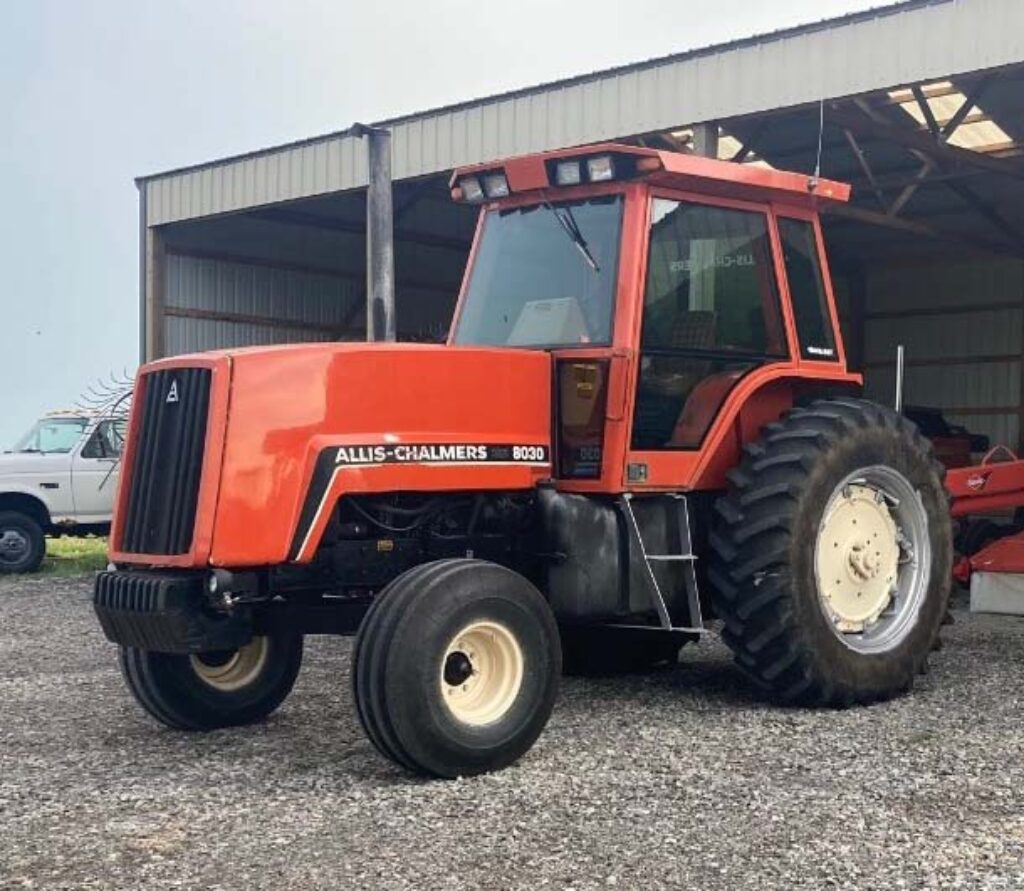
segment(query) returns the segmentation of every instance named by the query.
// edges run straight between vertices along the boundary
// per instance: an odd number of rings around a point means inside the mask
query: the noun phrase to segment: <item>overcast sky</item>
[[[136,366],[138,345],[137,196],[134,177],[422,109],[829,17],[874,5],[854,0],[588,0],[520,0],[511,6],[474,0],[278,0],[0,0],[0,359],[3,388],[0,445],[8,445],[41,411],[71,403],[87,383],[116,369]]]

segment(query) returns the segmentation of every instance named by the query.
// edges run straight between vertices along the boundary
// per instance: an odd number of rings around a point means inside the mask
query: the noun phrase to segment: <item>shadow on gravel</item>
[[[727,665],[709,663],[668,666],[641,673],[602,678],[566,679],[563,683],[563,689],[578,685],[587,697],[597,697],[597,701],[609,709],[641,701],[645,704],[661,702],[699,711],[740,708],[762,708],[770,705],[765,697],[739,670]]]

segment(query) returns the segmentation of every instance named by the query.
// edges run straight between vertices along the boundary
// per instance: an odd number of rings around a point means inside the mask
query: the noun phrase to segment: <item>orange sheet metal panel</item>
[[[241,352],[233,356],[232,393],[211,560],[214,565],[237,566],[281,563],[289,559],[309,560],[330,515],[322,509],[301,536],[301,554],[294,553],[295,535],[321,453],[330,454],[333,467],[321,500],[329,505],[347,491],[448,491],[464,489],[528,489],[550,475],[551,361],[545,353],[416,345],[336,344]],[[419,463],[405,450],[399,463],[377,463],[366,449],[375,445],[390,447],[409,445],[542,446],[547,460],[509,463],[492,460],[471,461],[477,451],[451,453],[462,460],[448,464],[437,460]],[[446,452],[428,450],[419,454],[443,458]]]
[[[457,169],[449,182],[454,187],[462,176],[505,168],[513,194],[546,188],[547,184],[544,172],[546,162],[605,153],[649,159],[659,167],[640,176],[631,177],[632,181],[730,198],[763,201],[774,201],[806,207],[849,200],[851,189],[848,184],[805,174],[771,169],[677,152],[670,152],[612,143],[599,143],[476,164]]]

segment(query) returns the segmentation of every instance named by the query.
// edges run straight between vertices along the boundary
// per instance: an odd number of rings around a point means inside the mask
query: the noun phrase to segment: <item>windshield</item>
[[[87,420],[83,418],[47,418],[39,421],[14,445],[13,452],[68,453],[79,440],[87,425]]]
[[[488,212],[453,342],[459,344],[511,346],[556,347],[610,344],[622,214],[622,197],[617,195],[570,203],[537,205],[510,210]]]

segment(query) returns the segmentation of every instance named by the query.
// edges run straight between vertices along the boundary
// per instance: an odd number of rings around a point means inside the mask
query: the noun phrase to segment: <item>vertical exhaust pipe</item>
[[[903,402],[904,376],[904,345],[900,344],[897,347],[896,362],[894,408],[897,414],[902,414]]]
[[[367,278],[366,297],[367,341],[396,341],[394,270],[393,213],[391,170],[391,131],[356,123],[352,129],[356,136],[367,138],[368,159],[367,224]]]

